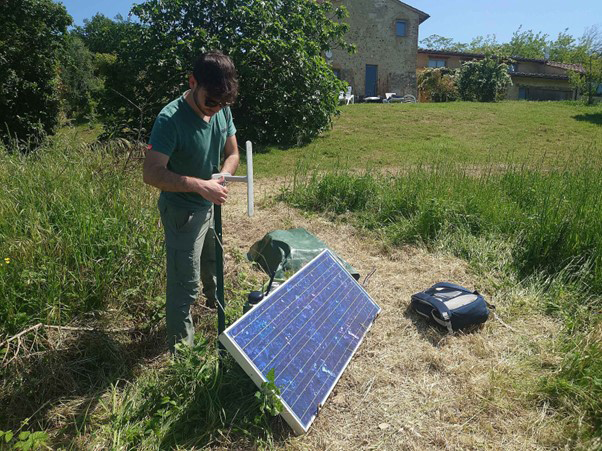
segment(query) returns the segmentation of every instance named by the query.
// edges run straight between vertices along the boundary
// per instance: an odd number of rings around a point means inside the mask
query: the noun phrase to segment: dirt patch
[[[433,255],[414,247],[385,252],[383,245],[347,224],[336,224],[314,215],[304,214],[284,204],[271,200],[279,186],[264,179],[255,186],[259,206],[253,219],[246,216],[245,186],[231,185],[231,198],[223,210],[225,247],[245,253],[253,243],[270,230],[303,227],[320,238],[364,275],[377,268],[367,286],[367,291],[382,308],[382,312],[308,433],[304,436],[288,438],[278,446],[290,449],[541,449],[559,446],[563,439],[563,423],[546,404],[538,404],[531,390],[541,374],[541,362],[546,360],[560,326],[547,317],[532,314],[512,321],[512,330],[492,319],[477,331],[451,336],[430,326],[408,309],[411,294],[439,281],[450,281],[471,287],[476,282],[465,262],[450,257]],[[490,299],[502,305],[510,300],[498,299],[490,295]]]

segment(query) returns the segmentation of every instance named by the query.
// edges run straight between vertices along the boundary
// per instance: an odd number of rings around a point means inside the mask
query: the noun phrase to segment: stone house
[[[514,57],[515,63],[511,65],[510,70],[513,85],[508,88],[506,98],[514,100],[520,99],[533,100],[572,100],[577,98],[576,90],[570,86],[568,74],[569,70],[584,73],[583,68],[579,65],[558,63],[546,60]],[[453,69],[460,68],[461,64],[467,61],[483,59],[486,55],[480,54],[421,49],[417,50],[417,72],[429,67],[448,67]]]
[[[379,96],[384,97],[386,92],[394,92],[400,95],[411,94],[417,96],[416,73],[416,57],[418,46],[419,25],[430,17],[429,15],[405,3],[395,0],[334,0],[335,6],[342,4],[348,9],[349,17],[344,20],[351,26],[345,40],[356,45],[358,51],[351,55],[339,49],[334,49],[326,53],[326,58],[339,78],[348,82],[356,98]]]

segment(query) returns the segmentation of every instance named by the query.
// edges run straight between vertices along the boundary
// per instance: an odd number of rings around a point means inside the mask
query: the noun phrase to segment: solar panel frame
[[[251,315],[260,310],[261,305],[268,302],[274,297],[278,296],[281,290],[285,290],[287,286],[294,283],[298,279],[303,277],[308,268],[311,268],[313,263],[327,254],[335,263],[338,267],[352,282],[360,291],[376,308],[376,312],[370,322],[365,328],[362,336],[358,339],[332,383],[318,404],[318,411],[306,422],[306,426],[288,403],[280,396],[283,407],[281,415],[297,435],[306,433],[315,419],[321,407],[330,395],[361,344],[371,328],[374,321],[382,310],[371,298],[365,290],[347,271],[335,255],[327,249],[313,259],[283,284],[271,293],[256,306],[231,325],[219,336],[219,340],[259,388],[267,380],[262,372],[253,361],[229,333],[248,315]],[[306,409],[304,416],[308,413]]]

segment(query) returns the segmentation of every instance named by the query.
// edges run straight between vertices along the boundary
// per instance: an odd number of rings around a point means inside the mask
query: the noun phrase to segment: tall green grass
[[[98,449],[199,449],[214,445],[238,449],[270,448],[277,436],[290,434],[282,423],[272,418],[269,412],[263,412],[261,407],[265,397],[259,394],[254,384],[231,358],[219,359],[212,344],[206,340],[198,338],[193,348],[180,348],[179,357],[161,371],[149,372],[134,384],[129,384],[123,391],[116,388],[92,421],[98,423],[98,428],[87,447]]]
[[[202,338],[193,349],[181,349],[180,358],[155,368],[138,368],[140,360],[166,351],[163,329],[153,321],[161,318],[164,292],[164,262],[163,235],[156,206],[157,191],[142,183],[140,162],[128,155],[133,148],[127,143],[92,144],[81,141],[81,133],[65,131],[34,153],[25,155],[0,149],[0,294],[0,341],[38,322],[64,325],[74,320],[84,325],[87,318],[102,317],[110,329],[133,325],[137,332],[129,334],[75,332],[71,339],[62,339],[59,351],[42,341],[32,353],[25,349],[25,357],[0,365],[0,430],[46,430],[52,447],[126,449],[164,449],[181,446],[196,447],[233,443],[246,447],[271,446],[275,430],[269,415],[261,410],[266,400],[232,359],[217,360],[215,312],[195,314],[196,328]],[[246,294],[262,284],[257,275],[244,269],[242,252],[228,251],[225,285],[228,323],[239,317]],[[73,425],[57,420],[47,411],[63,408],[65,416],[73,415]],[[65,408],[74,400],[86,408]],[[11,358],[18,349],[11,348]]]
[[[283,191],[281,198],[298,208],[316,211],[353,221],[356,225],[393,246],[410,243],[447,251],[467,260],[482,277],[483,285],[478,289],[511,292],[517,284],[537,294],[541,302],[535,308],[562,319],[565,327],[560,346],[568,354],[559,369],[542,381],[542,393],[560,409],[564,409],[580,426],[575,429],[583,441],[602,439],[599,418],[602,411],[602,367],[599,359],[602,346],[602,227],[602,156],[599,149],[592,147],[587,164],[555,168],[526,166],[498,165],[475,169],[455,164],[413,167],[393,176],[372,172],[359,174],[340,169],[330,172],[297,172],[291,185]],[[521,310],[521,306],[504,306],[508,312]]]
[[[162,282],[161,231],[157,225],[154,201],[156,194],[142,184],[138,165],[125,167],[127,153],[115,143],[107,146],[74,144],[69,136],[62,136],[33,154],[25,155],[0,151],[0,184],[2,191],[0,198],[0,256],[4,263],[0,268],[0,337],[16,332],[26,325],[39,321],[54,324],[64,324],[78,315],[92,310],[114,306],[133,311],[144,308],[145,301],[156,295]],[[10,258],[7,265],[3,258]]]
[[[350,174],[343,170],[320,174],[316,173],[306,178],[296,177],[295,182],[283,196],[286,201],[300,208],[338,214],[353,213],[360,227],[377,231],[393,244],[418,243],[429,245],[447,234],[461,232],[475,237],[502,236],[513,241],[514,269],[523,277],[542,272],[551,275],[561,272],[568,276],[578,277],[594,293],[602,295],[602,170],[598,161],[573,169],[553,169],[542,171],[524,166],[508,168],[502,172],[485,169],[474,170],[454,165],[414,168],[395,176],[366,173],[362,175]]]

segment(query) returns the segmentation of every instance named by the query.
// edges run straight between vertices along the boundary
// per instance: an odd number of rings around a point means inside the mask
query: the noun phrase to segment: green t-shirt
[[[228,107],[221,110],[207,122],[200,118],[182,96],[164,107],[156,119],[151,134],[148,148],[162,153],[170,157],[166,168],[177,174],[210,180],[214,166],[220,168],[221,153],[227,138],[235,134],[236,130]],[[160,196],[173,205],[194,210],[205,208],[212,204],[197,193],[162,192]]]

